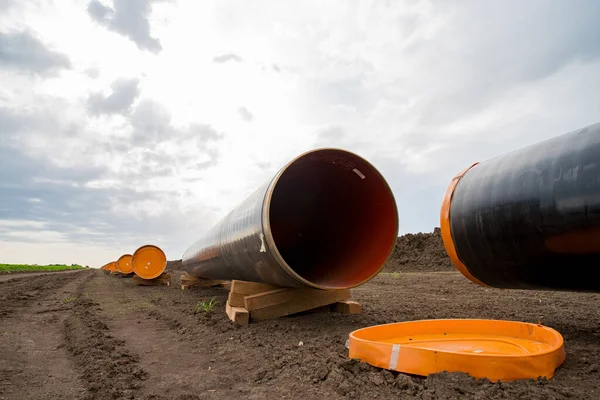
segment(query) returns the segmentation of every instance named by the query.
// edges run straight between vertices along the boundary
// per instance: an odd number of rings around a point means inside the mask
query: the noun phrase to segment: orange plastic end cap
[[[521,322],[494,320],[464,319],[441,319],[404,322],[373,326],[351,332],[349,340],[349,357],[382,368],[405,373],[424,376],[445,371],[452,372],[464,372],[476,378],[487,378],[492,381],[508,381],[522,379],[552,378],[556,369],[564,362],[566,357],[563,338],[559,332],[545,326]]]
[[[132,265],[134,273],[141,278],[146,279],[154,279],[161,275],[165,270],[167,263],[167,259],[165,254],[159,247],[152,245],[145,245],[135,251],[132,258]]]
[[[126,255],[123,255],[117,260],[116,265],[116,270],[124,274],[129,274],[133,273],[133,269],[131,261],[132,259],[132,255],[128,254],[124,254]]]

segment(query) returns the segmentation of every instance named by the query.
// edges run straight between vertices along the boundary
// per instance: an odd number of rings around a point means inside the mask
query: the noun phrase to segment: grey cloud
[[[254,118],[253,114],[246,108],[244,107],[239,107],[238,110],[238,112],[242,119],[243,119],[248,122],[252,121]]]
[[[4,171],[11,171],[0,182],[0,219],[50,220],[56,218],[68,220],[74,217],[73,212],[66,212],[67,200],[78,204],[79,200],[74,192],[80,192],[82,184],[101,175],[102,171],[92,168],[83,168],[75,170],[68,168],[58,168],[42,160],[29,157],[16,147],[8,146],[0,146],[0,169]],[[94,197],[85,195],[81,200],[82,204],[87,204],[96,211],[103,209],[102,204],[95,204]],[[38,198],[42,202],[36,203],[27,202],[31,198]]]
[[[0,106],[0,135],[5,135],[13,133],[21,130],[22,126],[27,123],[28,119],[26,116],[19,114],[8,109]]]
[[[4,139],[6,143],[13,137],[19,134],[35,134],[52,131],[58,129],[58,123],[47,111],[43,112],[26,111],[20,110],[19,111],[0,106],[0,139]]]
[[[519,85],[543,79],[555,73],[573,62],[594,60],[600,58],[600,48],[596,39],[600,36],[600,25],[597,17],[600,13],[600,3],[580,0],[569,2],[536,0],[538,1],[493,3],[489,2],[466,2],[460,7],[441,2],[439,12],[452,17],[439,33],[440,39],[415,43],[414,59],[422,59],[424,70],[435,64],[440,66],[421,83],[424,88],[422,106],[428,113],[423,113],[420,123],[426,128],[452,120],[458,116],[479,111],[486,108],[496,99]],[[516,15],[514,9],[520,10]]]
[[[201,124],[192,124],[183,128],[175,128],[171,126],[171,113],[161,104],[151,100],[143,100],[135,108],[131,116],[131,122],[134,129],[134,142],[138,144],[147,143],[157,143],[162,141],[192,138],[197,139],[199,145],[203,145],[209,141],[221,139],[223,135],[207,125]]]
[[[39,74],[51,74],[55,73],[61,69],[66,69],[72,67],[69,59],[63,54],[49,49],[37,38],[29,31],[18,32],[0,33],[0,64],[8,67]]]
[[[150,25],[148,20],[148,16],[151,10],[151,4],[157,0],[114,0],[113,9],[105,6],[97,0],[92,0],[88,6],[88,13],[93,20],[113,31],[125,36],[134,42],[140,50],[147,50],[157,55],[163,49],[159,40],[150,36]]]
[[[273,70],[277,72],[280,72],[281,71],[280,67],[276,64],[273,64],[272,67]]]
[[[38,221],[46,224],[44,229],[59,232],[71,243],[106,244],[122,254],[134,250],[134,245],[142,245],[137,241],[148,241],[159,244],[167,251],[174,248],[177,259],[183,250],[178,245],[186,246],[185,232],[193,230],[195,222],[175,207],[165,215],[154,216],[142,213],[141,207],[149,201],[167,205],[173,202],[173,192],[167,181],[164,187],[148,190],[146,184],[148,176],[171,174],[164,168],[177,165],[178,158],[154,151],[146,151],[137,172],[125,172],[116,176],[106,168],[83,165],[76,168],[66,168],[57,166],[47,158],[28,156],[21,143],[2,140],[7,137],[18,138],[20,133],[34,130],[41,126],[52,127],[52,131],[62,129],[53,119],[53,114],[20,113],[0,107],[0,171],[11,171],[0,179],[0,220],[15,220]],[[127,182],[126,186],[118,189],[91,187],[90,183],[97,180],[110,180],[115,178]],[[35,231],[26,237],[8,235],[0,229],[0,241],[23,241],[36,242]],[[92,150],[96,153],[116,151],[114,146],[102,143]],[[205,151],[212,161],[216,156],[216,150]],[[208,216],[195,214],[201,221],[210,220]],[[26,226],[15,228],[16,231],[26,231],[30,229]],[[220,135],[210,132],[201,136],[216,137]],[[116,150],[122,152],[129,151],[131,146]],[[64,136],[57,135],[57,140],[65,140]],[[119,211],[125,206],[130,208],[126,211]],[[189,128],[197,133],[197,128]],[[40,199],[33,202],[29,199]]]
[[[215,149],[207,149],[207,152],[209,156],[209,159],[204,161],[200,161],[195,163],[195,166],[197,170],[202,170],[217,165],[220,158],[220,153]]]
[[[337,126],[333,126],[318,132],[318,139],[316,145],[319,147],[341,147],[345,134],[343,128]]]
[[[162,140],[168,140],[171,136],[172,132],[170,124],[171,120],[171,114],[162,104],[149,100],[141,100],[133,111],[131,117],[131,122],[134,129],[133,137],[134,143],[139,144],[144,142],[149,143],[155,143]]]
[[[97,67],[90,67],[85,71],[86,75],[93,79],[95,79],[99,77],[100,73],[100,69]]]
[[[135,146],[151,149],[155,149],[157,144],[163,142],[184,143],[189,146],[190,141],[194,143],[193,147],[198,150],[198,154],[207,154],[209,159],[196,164],[197,169],[203,169],[218,164],[220,153],[207,145],[212,141],[217,141],[223,138],[223,134],[218,132],[209,125],[195,123],[181,128],[176,128],[171,125],[171,113],[161,104],[151,100],[141,100],[131,115],[131,123],[133,128],[132,141]],[[177,156],[179,162],[192,162],[196,156],[191,157]]]
[[[271,167],[272,166],[271,163],[267,162],[258,162],[254,164],[262,170],[269,170]]]
[[[237,62],[241,62],[242,58],[238,55],[233,53],[227,53],[229,54],[224,54],[213,58],[213,62],[218,63],[226,63],[230,61]]]
[[[128,111],[140,92],[138,79],[121,79],[116,81],[111,85],[112,93],[106,97],[98,93],[90,95],[87,101],[87,106],[91,113],[96,115],[107,114],[123,114],[128,112]]]
[[[87,10],[89,14],[94,20],[99,21],[103,21],[108,19],[114,14],[114,10],[110,8],[105,6],[97,0],[93,0],[88,4],[88,8]]]
[[[15,5],[16,5],[16,0],[0,0],[0,10],[7,11]]]
[[[218,140],[223,138],[223,134],[218,132],[208,125],[202,124],[191,124],[187,129],[187,133],[197,139],[199,143],[204,144],[211,140]]]
[[[350,77],[333,80],[321,81],[316,85],[317,95],[324,100],[327,104],[347,106],[351,107],[362,112],[366,112],[372,109],[376,104],[379,99],[378,93],[366,85],[367,79],[364,72],[359,72]]]

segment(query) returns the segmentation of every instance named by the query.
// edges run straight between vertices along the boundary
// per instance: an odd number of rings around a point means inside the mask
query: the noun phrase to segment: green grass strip
[[[79,269],[84,268],[83,266],[74,264],[70,265],[36,265],[14,264],[0,264],[0,272],[16,272],[45,271],[58,271]]]

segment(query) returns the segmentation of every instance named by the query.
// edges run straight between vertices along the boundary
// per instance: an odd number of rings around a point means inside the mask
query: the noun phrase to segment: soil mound
[[[454,269],[453,265],[449,259],[443,244],[440,228],[436,227],[433,232],[427,233],[407,234],[399,237],[392,255],[383,270],[385,272],[426,271],[450,271]]]
[[[182,268],[182,261],[180,258],[179,260],[167,261],[166,270],[173,271],[181,270]]]

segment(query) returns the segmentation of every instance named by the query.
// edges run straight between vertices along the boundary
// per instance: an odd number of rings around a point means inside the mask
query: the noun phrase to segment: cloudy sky
[[[430,231],[438,224],[439,206],[448,181],[465,166],[600,121],[600,1],[520,1],[318,1],[77,0],[0,0],[0,262],[103,264],[148,242],[163,247],[169,259],[180,258],[188,245],[293,157],[315,147],[332,146],[351,150],[370,160],[384,175],[394,190],[400,211],[400,233]]]

